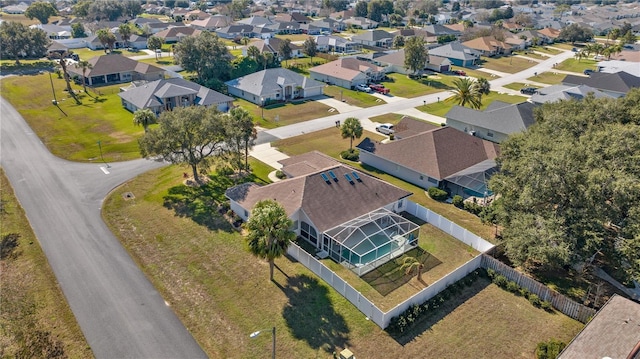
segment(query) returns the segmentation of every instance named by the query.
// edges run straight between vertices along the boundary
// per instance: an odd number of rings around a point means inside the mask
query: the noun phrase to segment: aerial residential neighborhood
[[[0,327],[0,356],[39,358],[393,358],[639,358],[640,354],[640,74],[640,2],[632,0],[489,0],[351,1],[7,0],[0,2]]]

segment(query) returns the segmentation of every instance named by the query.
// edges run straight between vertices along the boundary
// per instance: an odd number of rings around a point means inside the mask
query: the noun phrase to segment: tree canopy
[[[469,78],[461,78],[453,80],[453,85],[456,87],[451,91],[454,95],[447,100],[452,101],[461,106],[465,106],[469,105],[471,108],[478,109],[481,107],[482,103],[481,101],[482,95],[481,91],[483,90],[475,81]]]
[[[15,60],[18,66],[21,57],[34,57],[38,58],[46,55],[46,48],[50,41],[45,32],[39,29],[30,28],[20,23],[11,21],[5,21],[0,24],[0,50],[3,58],[10,58]]]
[[[295,234],[291,229],[293,223],[288,217],[283,207],[273,200],[262,200],[255,205],[246,224],[248,234],[246,238],[250,252],[258,257],[269,261],[270,269],[270,280],[273,281],[274,263],[275,258],[280,257],[285,254],[290,242],[295,239]]]
[[[573,43],[580,41],[585,42],[590,40],[594,37],[592,30],[584,26],[577,23],[574,23],[567,26],[562,29],[559,35],[559,39]]]
[[[197,82],[205,86],[216,89],[221,89],[223,86],[222,82],[229,80],[231,71],[231,61],[232,57],[226,45],[215,35],[209,32],[203,32],[197,36],[190,36],[185,38],[174,46],[174,61],[188,71],[194,71],[197,75]]]
[[[621,99],[596,99],[591,95],[581,101],[573,100],[543,105],[536,113],[536,123],[524,133],[511,136],[502,144],[498,163],[501,171],[490,180],[490,189],[501,198],[497,216],[503,226],[502,239],[506,254],[515,264],[527,268],[553,268],[569,264],[584,262],[599,252],[618,263],[635,279],[640,279],[640,154],[640,89],[634,89]]]
[[[25,16],[30,19],[36,18],[43,24],[47,24],[50,17],[58,14],[58,12],[52,3],[43,1],[33,2],[25,11]]]
[[[415,74],[423,70],[426,65],[428,57],[428,50],[426,49],[425,42],[424,38],[419,36],[415,36],[409,38],[405,40],[405,47],[404,49],[405,53],[404,66]]]
[[[139,140],[141,155],[145,158],[161,157],[165,161],[175,164],[185,164],[191,167],[195,181],[199,183],[198,167],[208,167],[214,155],[222,153],[225,138],[223,122],[224,115],[213,108],[208,108],[201,106],[190,106],[188,107],[177,107],[170,111],[163,112],[158,119],[158,126],[150,129]]]

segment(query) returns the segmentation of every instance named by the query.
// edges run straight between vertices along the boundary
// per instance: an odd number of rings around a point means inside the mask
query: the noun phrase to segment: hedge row
[[[479,277],[486,277],[486,272],[482,269],[477,269],[460,280],[452,284],[435,296],[427,301],[419,305],[415,304],[411,306],[405,311],[398,316],[392,318],[389,325],[385,330],[392,335],[399,335],[408,331],[416,324],[427,318],[443,305],[444,302],[458,294],[466,287],[471,286]]]
[[[516,282],[508,280],[504,275],[498,274],[495,270],[491,269],[487,269],[487,273],[492,282],[498,286],[510,292],[523,297],[527,299],[533,305],[538,308],[541,308],[549,312],[553,312],[553,307],[551,302],[541,300],[538,295],[530,292],[529,290],[518,285]]]

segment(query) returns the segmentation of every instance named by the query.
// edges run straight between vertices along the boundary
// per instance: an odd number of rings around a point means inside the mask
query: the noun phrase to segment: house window
[[[435,179],[430,177],[428,177],[428,182],[430,182],[434,184],[436,184],[439,182]]]
[[[249,215],[248,211],[246,210],[244,210],[244,216],[246,219]]]
[[[423,175],[420,175],[419,178],[420,180],[424,180],[424,179]]]
[[[491,132],[487,132],[487,136],[489,137],[493,137],[495,135]]]

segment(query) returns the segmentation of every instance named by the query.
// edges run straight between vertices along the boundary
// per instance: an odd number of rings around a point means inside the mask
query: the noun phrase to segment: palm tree
[[[256,46],[252,45],[247,48],[247,55],[257,61],[259,56],[260,56],[260,51]]]
[[[105,28],[106,29],[101,29],[96,32],[96,34],[100,42],[103,46],[105,52],[106,54],[107,50],[112,51],[114,45],[116,40],[115,36],[110,30]]]
[[[490,92],[491,85],[487,79],[482,77],[480,77],[475,81],[475,85],[477,90],[480,94],[481,96],[484,95],[488,95]]]
[[[414,257],[408,256],[410,257],[405,257],[401,266],[400,269],[405,271],[405,275],[409,275],[412,271],[416,270],[416,278],[421,281],[422,280],[421,276],[422,272],[423,267],[424,269],[424,264],[419,261],[416,257]]]
[[[134,114],[133,123],[138,126],[143,126],[145,133],[148,132],[148,126],[156,122],[156,117],[154,113],[149,109],[137,109]]]
[[[290,229],[293,223],[288,217],[283,207],[273,200],[262,200],[255,205],[247,222],[246,227],[248,233],[246,238],[250,252],[258,257],[269,261],[270,269],[270,280],[273,281],[275,259],[284,255],[291,241],[295,238],[295,233]]]
[[[359,120],[359,119],[352,117],[348,117],[340,127],[342,138],[350,138],[350,152],[354,146],[352,146],[354,138],[360,138],[363,133],[363,128]]]
[[[129,48],[129,40],[131,36],[132,32],[132,30],[129,24],[122,24],[118,27],[118,31],[122,38],[125,44],[125,48]]]
[[[82,80],[84,92],[87,93],[86,86],[86,74],[87,70],[89,70],[93,68],[92,64],[90,63],[86,60],[79,60],[74,66],[77,68],[81,68],[83,77]]]
[[[456,102],[459,106],[465,106],[469,104],[471,108],[478,109],[481,107],[481,94],[479,93],[474,81],[468,78],[461,78],[453,81],[455,88],[451,91],[454,95],[448,100]]]
[[[246,109],[239,107],[235,107],[228,112],[229,118],[229,127],[227,131],[229,131],[234,134],[228,139],[237,141],[236,147],[239,151],[242,146],[244,149],[244,166],[246,171],[249,172],[248,157],[249,148],[253,147],[255,139],[257,138],[257,133],[251,114]],[[241,162],[238,167],[241,169]]]

